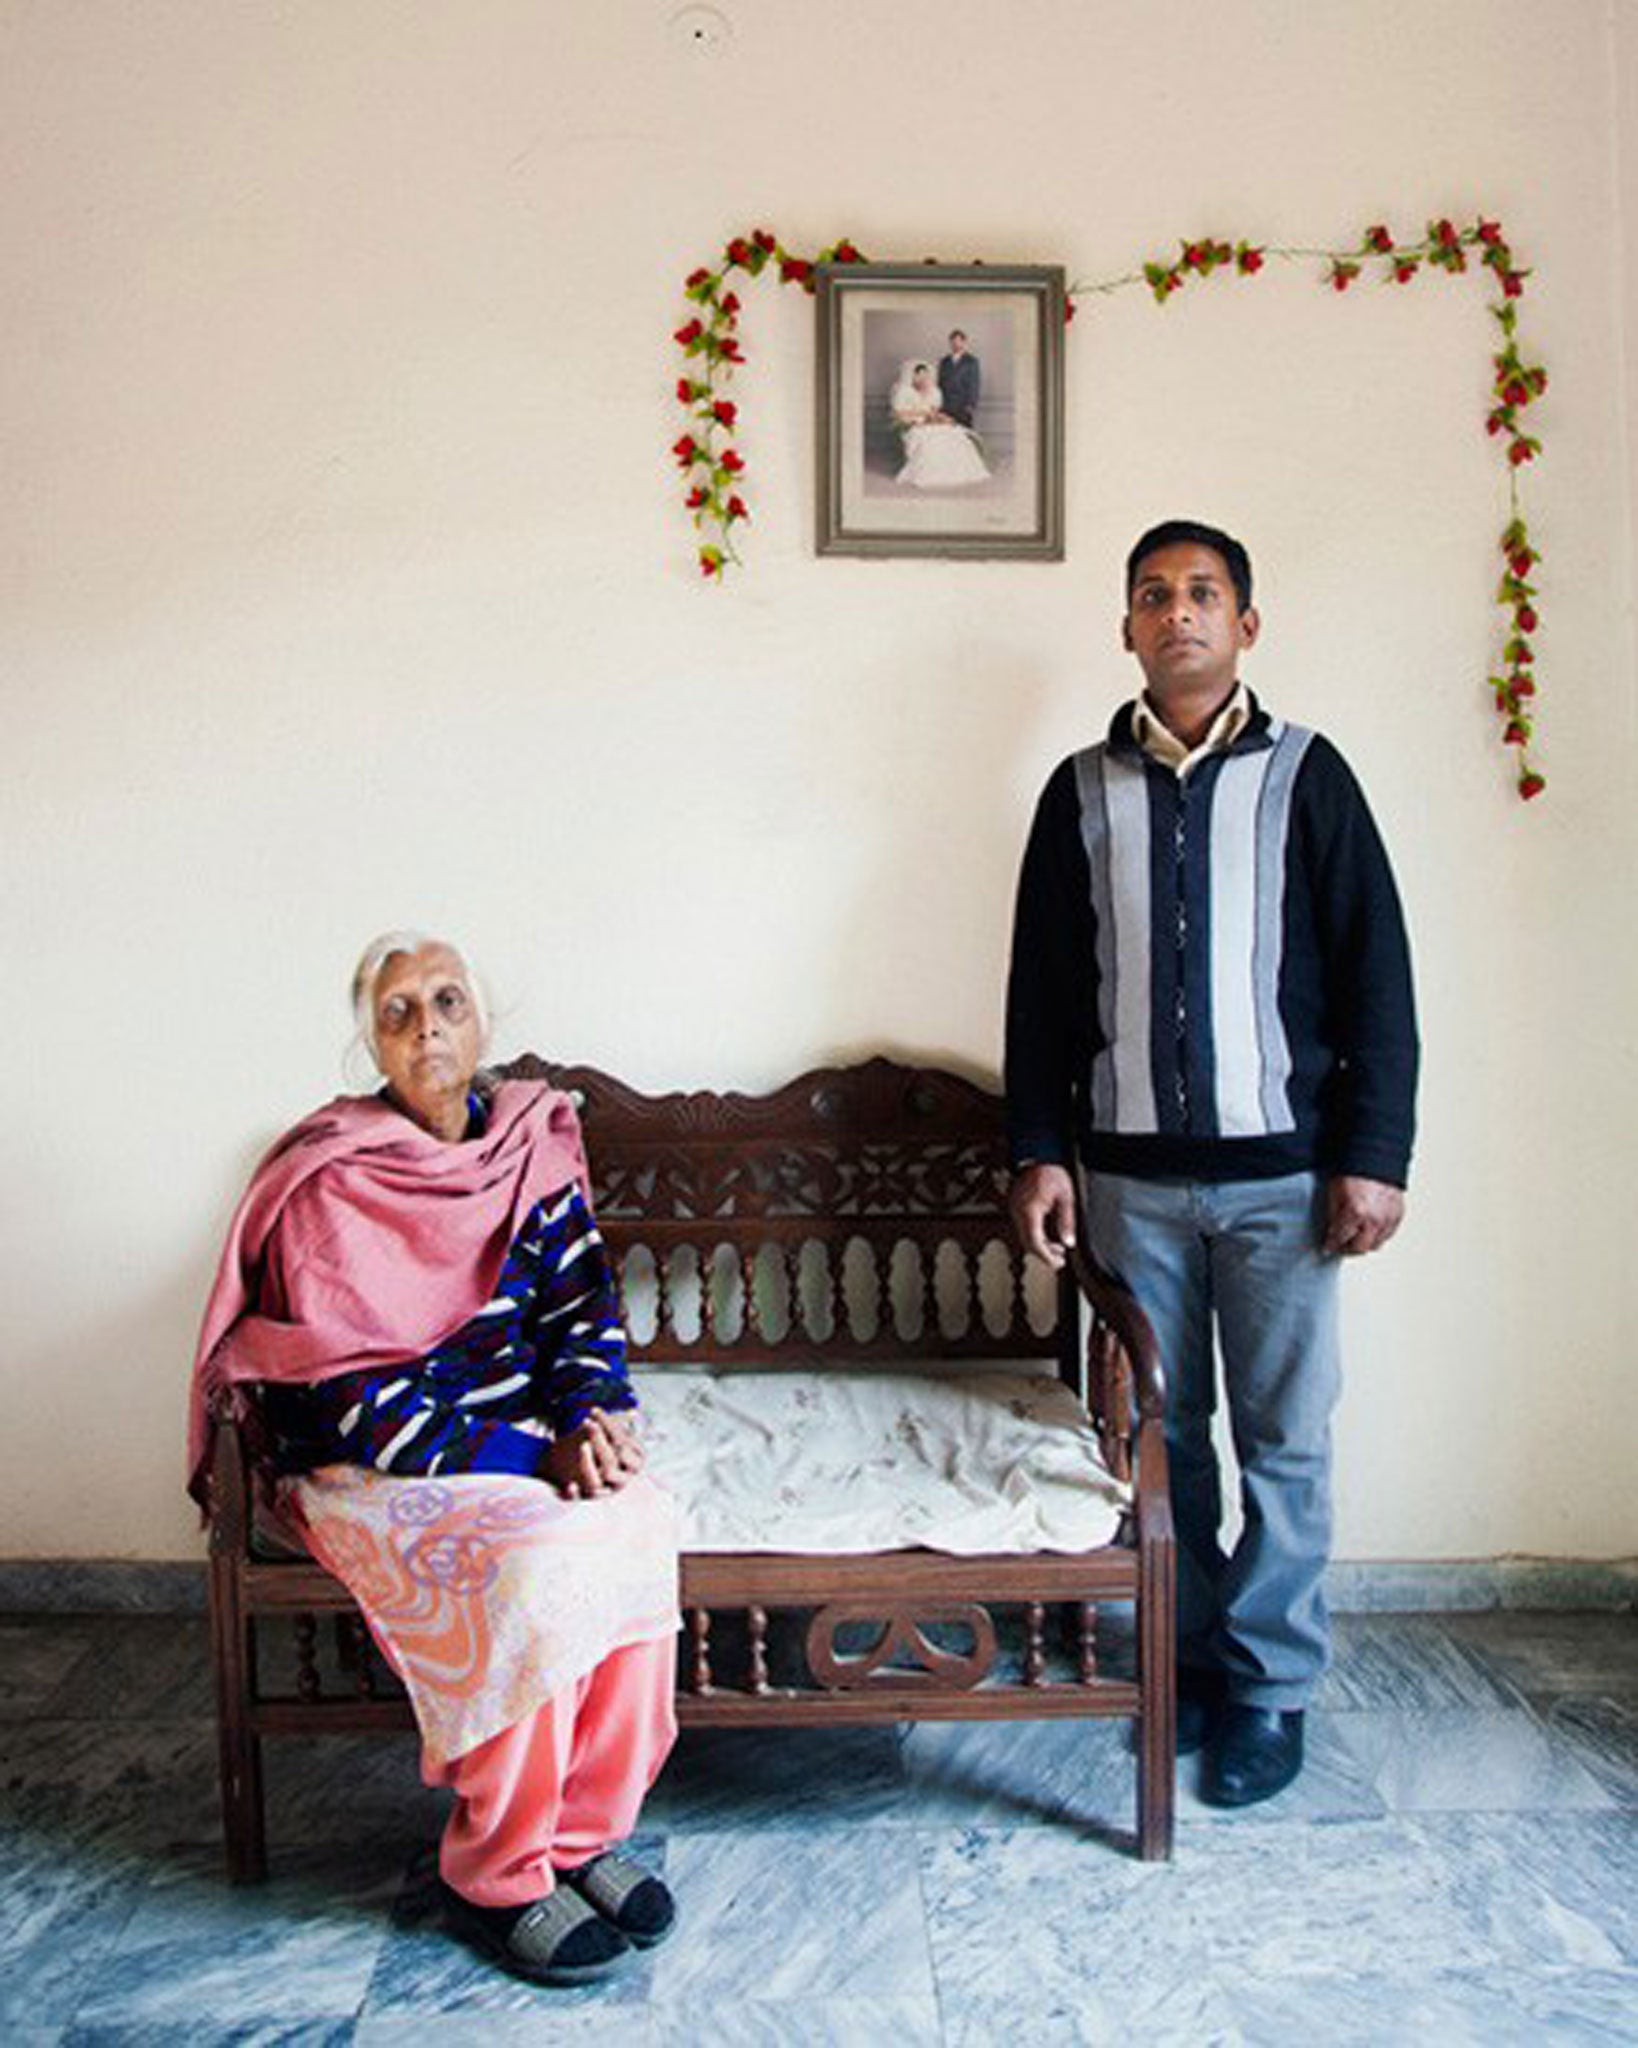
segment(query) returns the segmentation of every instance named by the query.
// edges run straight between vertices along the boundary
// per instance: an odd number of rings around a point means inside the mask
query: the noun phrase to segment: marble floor
[[[441,1799],[420,1787],[412,1738],[268,1744],[272,1876],[264,1888],[230,1890],[221,1878],[212,1729],[201,1616],[0,1617],[0,2038],[12,2048],[98,2043],[583,2041],[987,2048],[999,2043],[1378,2044],[1638,2043],[1638,1624],[1631,1615],[1493,1612],[1341,1617],[1336,1664],[1310,1722],[1310,1765],[1295,1787],[1260,1809],[1224,1815],[1194,1798],[1195,1764],[1183,1764],[1177,1858],[1144,1866],[1128,1853],[1133,1764],[1118,1726],[1051,1723],[685,1737],[646,1810],[643,1848],[675,1888],[684,1918],[672,1941],[595,1988],[559,1993],[517,1983],[467,1953],[441,1927],[429,1883]]]

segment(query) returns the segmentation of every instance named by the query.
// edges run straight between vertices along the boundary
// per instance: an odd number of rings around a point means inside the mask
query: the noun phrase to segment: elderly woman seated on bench
[[[506,1967],[542,1982],[579,1982],[666,1935],[675,1911],[664,1885],[618,1852],[674,1739],[677,1540],[670,1500],[644,1473],[615,1286],[592,1216],[577,1117],[567,1096],[540,1083],[478,1079],[487,1026],[481,990],[456,947],[414,934],[387,934],[365,950],[352,987],[357,1024],[386,1084],[374,1095],[338,1098],[299,1122],[263,1159],[233,1220],[202,1331],[193,1387],[191,1480],[201,1499],[210,1405],[234,1402],[258,1445],[274,1503],[316,1558],[348,1587],[413,1700],[426,1780],[455,1792],[439,1855],[446,1904],[455,1923]]]

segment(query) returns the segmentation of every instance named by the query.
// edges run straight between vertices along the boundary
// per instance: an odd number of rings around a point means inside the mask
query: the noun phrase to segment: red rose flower
[[[1539,622],[1538,616],[1531,605],[1526,604],[1519,607],[1515,615],[1517,628],[1522,633],[1532,633],[1537,629]]]
[[[722,313],[730,318],[735,317],[741,308],[741,302],[736,293],[730,292],[723,296],[719,303]]]
[[[1529,733],[1524,723],[1517,719],[1509,721],[1503,735],[1504,744],[1521,746],[1528,743]]]
[[[1529,403],[1532,395],[1528,386],[1522,379],[1514,378],[1507,382],[1501,394],[1508,405],[1517,407]]]
[[[743,458],[732,448],[723,451],[719,458],[720,466],[731,473],[739,473],[744,469],[745,465]]]
[[[726,253],[728,263],[742,267],[749,263],[752,252],[749,244],[742,238],[735,238],[728,246]]]
[[[1459,247],[1459,237],[1453,223],[1447,218],[1434,223],[1432,227],[1432,237],[1441,246],[1447,249]]]
[[[1066,298],[1064,316],[1066,325],[1073,321],[1076,316],[1077,308],[1073,298]]]
[[[696,485],[687,497],[686,504],[689,510],[696,510],[707,504],[709,495],[704,486]]]
[[[1510,566],[1515,574],[1521,577],[1527,575],[1530,569],[1539,558],[1529,547],[1522,547],[1511,552],[1508,558]]]
[[[1206,252],[1204,245],[1189,243],[1184,246],[1182,261],[1185,266],[1192,269],[1199,269],[1205,261]]]
[[[675,331],[674,338],[678,344],[685,347],[699,339],[703,331],[701,322],[696,318],[691,320],[682,327]]]
[[[1532,675],[1524,670],[1511,677],[1511,687],[1513,695],[1520,698],[1528,698],[1536,694],[1536,684]]]
[[[1505,297],[1516,299],[1522,295],[1524,282],[1522,274],[1513,270],[1502,273],[1501,282]]]
[[[1340,293],[1346,290],[1359,273],[1359,265],[1350,262],[1334,261],[1330,281],[1334,290]]]
[[[1237,253],[1236,259],[1239,270],[1244,274],[1253,274],[1264,268],[1264,256],[1261,249],[1244,245]]]
[[[1395,282],[1403,284],[1415,276],[1418,267],[1414,261],[1402,260],[1394,265],[1392,275]]]
[[[805,282],[811,275],[813,266],[811,262],[801,259],[789,257],[782,259],[780,270],[782,282]]]
[[[1508,459],[1513,466],[1517,467],[1533,459],[1535,451],[1527,439],[1519,438],[1511,443],[1508,450]]]
[[[1388,253],[1394,246],[1393,237],[1386,225],[1376,224],[1367,229],[1365,235],[1366,246],[1376,253]]]
[[[724,360],[735,363],[743,363],[745,359],[741,351],[739,343],[730,336],[720,344],[720,354]]]
[[[700,452],[692,436],[684,435],[673,446],[673,453],[684,467],[689,466]]]
[[[767,253],[773,252],[777,245],[775,236],[769,231],[765,229],[756,229],[752,238],[756,246]]]
[[[732,428],[737,417],[737,406],[732,400],[718,400],[713,404],[712,413],[717,422],[726,427]]]
[[[1477,226],[1477,233],[1480,241],[1488,246],[1493,246],[1502,240],[1502,229],[1499,222],[1485,220],[1481,218]]]
[[[691,291],[706,283],[711,275],[710,271],[702,266],[691,272],[685,281],[685,288]]]
[[[1518,788],[1521,798],[1527,801],[1541,793],[1545,786],[1544,778],[1534,771],[1525,773],[1519,777]]]
[[[857,263],[863,260],[860,253],[850,240],[845,239],[835,244],[834,261],[842,263]]]
[[[702,551],[700,558],[701,573],[706,579],[720,574],[722,564],[720,556],[713,551]]]
[[[677,382],[676,395],[679,402],[684,403],[691,403],[695,395],[695,387],[691,380],[686,377],[680,377]]]
[[[740,496],[734,495],[729,498],[726,510],[726,516],[730,521],[747,519],[749,516],[748,509]]]

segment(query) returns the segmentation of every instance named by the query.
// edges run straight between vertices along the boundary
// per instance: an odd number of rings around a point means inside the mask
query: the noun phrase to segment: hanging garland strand
[[[1371,225],[1354,248],[1275,246],[1206,238],[1180,241],[1178,256],[1113,278],[1070,285],[1065,317],[1074,319],[1077,298],[1104,296],[1145,284],[1161,306],[1187,285],[1221,270],[1241,278],[1261,272],[1269,259],[1322,265],[1321,283],[1340,295],[1373,271],[1382,282],[1405,286],[1425,271],[1485,271],[1498,294],[1490,309],[1499,329],[1486,431],[1497,440],[1508,465],[1509,519],[1498,541],[1505,566],[1495,597],[1508,619],[1498,670],[1488,678],[1506,747],[1516,749],[1516,791],[1526,801],[1541,793],[1546,779],[1530,762],[1537,694],[1533,638],[1540,624],[1531,572],[1541,560],[1522,511],[1519,472],[1542,451],[1525,415],[1547,389],[1547,371],[1523,355],[1517,335],[1518,307],[1530,272],[1519,265],[1499,223],[1482,217],[1464,228],[1445,217],[1429,221],[1422,239],[1401,242],[1384,224]],[[806,259],[786,249],[772,232],[761,228],[728,243],[717,266],[701,266],[686,279],[684,289],[695,311],[673,336],[686,361],[675,392],[691,423],[671,451],[686,479],[686,504],[699,535],[697,559],[702,576],[721,581],[729,565],[742,566],[735,530],[751,517],[743,493],[746,462],[732,442],[739,411],[725,391],[735,369],[746,361],[737,333],[741,302],[732,282],[736,273],[754,279],[772,266],[781,281],[814,292],[817,266],[867,261],[846,238]]]

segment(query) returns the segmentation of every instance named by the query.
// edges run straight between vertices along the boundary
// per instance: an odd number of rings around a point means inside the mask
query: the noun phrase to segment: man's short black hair
[[[1244,613],[1252,604],[1252,569],[1249,555],[1243,544],[1218,528],[1191,520],[1175,519],[1163,522],[1144,533],[1129,554],[1126,566],[1126,595],[1129,606],[1140,566],[1147,557],[1165,548],[1181,544],[1191,544],[1208,548],[1220,556],[1229,574],[1235,592],[1238,609]]]
[[[958,338],[966,341],[968,337],[965,331],[957,329],[950,332],[948,338],[951,342]]]

